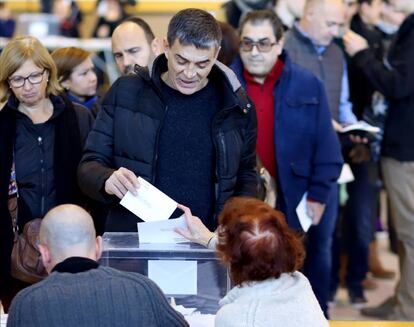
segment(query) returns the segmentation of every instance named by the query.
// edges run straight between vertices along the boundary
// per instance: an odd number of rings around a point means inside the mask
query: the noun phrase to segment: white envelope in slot
[[[158,285],[165,294],[170,295],[197,295],[197,261],[189,260],[148,260],[148,277]]]
[[[140,243],[177,243],[188,242],[188,240],[183,237],[179,234],[174,231],[176,228],[187,229],[186,219],[182,216],[178,218],[160,221],[146,222],[141,222],[137,223],[138,234]]]

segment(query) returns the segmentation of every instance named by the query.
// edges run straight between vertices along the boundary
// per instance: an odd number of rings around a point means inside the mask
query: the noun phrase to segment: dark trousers
[[[356,296],[363,296],[362,282],[365,278],[368,271],[369,244],[374,239],[375,224],[380,186],[378,179],[377,168],[375,164],[369,163],[362,163],[360,164],[352,164],[351,167],[355,180],[347,184],[348,199],[336,231],[333,252],[333,261],[331,293],[334,295],[338,286],[338,282],[339,264],[334,264],[339,262],[339,258],[342,253],[348,255],[348,261],[346,273],[346,285],[349,292]]]
[[[309,280],[318,301],[326,317],[328,317],[328,308],[327,304],[329,297],[330,281],[332,261],[332,243],[333,235],[336,223],[338,208],[338,187],[335,183],[333,187],[322,218],[319,224],[311,227],[306,235],[305,245],[306,247],[306,257],[303,271],[305,275]]]

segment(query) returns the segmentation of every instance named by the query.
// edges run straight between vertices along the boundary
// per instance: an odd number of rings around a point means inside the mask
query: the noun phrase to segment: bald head
[[[301,29],[306,32],[313,42],[318,45],[327,46],[332,42],[333,38],[342,36],[346,23],[346,12],[343,0],[307,0],[302,18],[300,22]]]
[[[127,74],[133,72],[135,64],[145,67],[149,65],[158,53],[158,49],[156,48],[157,42],[149,26],[142,19],[135,17],[120,24],[114,31],[112,35],[112,51],[119,70],[122,74]]]
[[[56,264],[70,257],[74,256],[91,258],[95,260],[98,259],[96,246],[97,244],[96,234],[92,218],[84,209],[78,206],[69,204],[65,204],[56,207],[49,211],[42,221],[39,235],[41,246],[49,251],[51,268]]]

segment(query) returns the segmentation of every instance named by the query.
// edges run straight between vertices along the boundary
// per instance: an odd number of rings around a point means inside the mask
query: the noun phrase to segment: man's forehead
[[[241,37],[248,37],[253,39],[274,38],[274,32],[270,22],[266,21],[261,21],[263,22],[254,22],[252,25],[252,22],[248,22],[244,25],[241,33]]]
[[[128,22],[124,23],[116,28],[112,36],[112,42],[113,46],[128,44],[128,49],[138,45],[148,44],[145,34],[142,28],[134,23]]]
[[[198,48],[193,45],[185,45],[181,44],[178,40],[175,40],[173,44],[170,48],[173,54],[189,61],[196,62],[201,62],[214,59],[217,49],[214,45],[206,49]]]

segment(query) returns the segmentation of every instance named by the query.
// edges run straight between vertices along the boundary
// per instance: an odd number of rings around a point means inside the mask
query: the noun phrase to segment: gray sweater
[[[97,326],[101,327],[108,326],[157,326],[161,327],[168,326],[189,326],[183,317],[172,308],[159,288],[150,280],[144,276],[135,273],[123,272],[107,267],[101,267],[78,273],[68,273],[54,272],[43,281],[21,291],[13,301],[9,314],[7,326],[32,327],[42,327],[53,326],[60,327]]]
[[[284,273],[277,279],[270,279],[260,282],[252,282],[239,287],[234,287],[220,302],[220,308],[216,316],[215,323],[215,327],[274,327],[278,326],[289,327],[328,327],[328,323],[323,314],[310,285],[306,277],[301,272],[296,272],[292,274]]]

